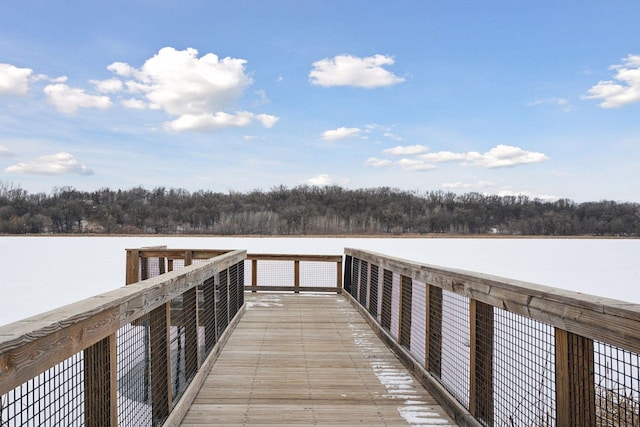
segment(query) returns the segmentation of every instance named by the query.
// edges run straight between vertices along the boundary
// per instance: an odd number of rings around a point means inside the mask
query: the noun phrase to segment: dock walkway
[[[227,425],[257,426],[270,425],[307,426],[313,425],[332,426],[451,426],[456,424],[422,386],[408,372],[401,363],[380,340],[357,311],[341,295],[277,294],[253,294],[247,297],[247,310],[223,350],[182,422],[182,426]]]

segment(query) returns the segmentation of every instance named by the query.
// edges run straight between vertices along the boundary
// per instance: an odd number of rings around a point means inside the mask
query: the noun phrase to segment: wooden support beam
[[[170,317],[169,303],[165,303],[150,312],[149,318],[150,334],[149,338],[150,342],[151,383],[152,413],[153,425],[157,425],[162,424],[169,414],[171,409],[171,371],[170,367],[171,359],[169,344],[170,340],[169,333]]]
[[[128,249],[126,253],[126,280],[125,284],[128,285],[139,281],[139,273],[140,263],[139,250],[135,249]]]
[[[258,285],[257,281],[258,273],[258,261],[257,259],[253,259],[252,261],[251,259],[252,267],[252,287],[257,287]],[[256,290],[251,291],[256,293]]]
[[[117,392],[117,368],[116,335],[112,334],[84,350],[84,384],[85,390],[84,413],[84,424],[88,427],[118,427]]]
[[[580,427],[596,426],[595,392],[593,340],[556,328],[555,333],[556,357],[556,387],[557,425],[568,425]]]
[[[300,261],[295,259],[294,264],[294,283],[295,293],[299,293],[300,283]]]

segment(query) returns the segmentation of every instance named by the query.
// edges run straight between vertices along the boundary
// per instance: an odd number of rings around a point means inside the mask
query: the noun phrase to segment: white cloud
[[[264,114],[257,115],[251,112],[241,111],[234,114],[219,112],[212,114],[207,113],[201,114],[185,114],[170,122],[165,123],[165,129],[173,131],[184,131],[188,130],[211,131],[231,127],[242,127],[247,126],[256,121],[260,122],[264,126],[268,128],[272,127],[278,121],[277,117]]]
[[[133,98],[128,98],[130,99],[125,99],[121,100],[121,104],[126,108],[142,110],[146,109],[147,107],[146,103],[142,100]]]
[[[22,162],[6,168],[4,172],[13,173],[45,175],[52,175],[75,174],[88,176],[93,175],[93,171],[89,169],[84,165],[80,164],[76,158],[71,153],[62,152],[56,154],[39,157],[35,160],[27,162]]]
[[[50,102],[54,104],[58,110],[64,113],[69,114],[75,113],[80,108],[90,108],[107,109],[111,107],[112,103],[109,97],[105,96],[90,95],[85,93],[82,89],[71,88],[65,84],[54,84],[52,85],[47,85],[44,89],[45,94],[49,97]]]
[[[420,155],[419,158],[426,161],[439,163],[441,162],[445,162],[461,160],[467,160],[469,153],[456,153],[449,151],[439,151],[441,152],[428,153]]]
[[[14,153],[10,151],[7,147],[0,145],[0,157],[11,157],[15,155]]]
[[[525,164],[536,163],[548,160],[548,158],[545,154],[538,152],[533,152],[524,150],[518,147],[503,145],[498,145],[487,152],[483,154],[472,152],[467,153],[467,159],[474,165],[489,168],[496,168],[507,167]]]
[[[613,80],[601,81],[588,90],[588,94],[583,97],[585,99],[601,99],[602,101],[599,105],[603,108],[617,108],[635,102],[640,102],[640,55],[629,55],[623,60],[623,64],[614,65],[609,68],[617,71]]]
[[[14,94],[23,95],[28,92],[29,84],[29,78],[32,74],[33,70],[26,68],[19,68],[13,65],[4,63],[0,63],[0,95],[7,94]]]
[[[171,115],[195,115],[218,112],[232,107],[252,82],[251,78],[245,74],[244,66],[246,61],[242,59],[228,58],[219,59],[217,55],[210,53],[198,58],[198,50],[191,48],[180,51],[170,47],[164,47],[154,56],[146,61],[140,69],[136,69],[124,63],[118,62],[111,64],[108,69],[123,77],[133,77],[132,81],[127,82],[127,87],[134,92],[142,91],[149,102],[164,110]]]
[[[391,148],[383,150],[383,153],[393,155],[413,155],[423,153],[429,150],[428,147],[421,145],[411,145],[409,146],[398,146]]]
[[[252,79],[245,73],[246,60],[227,57],[222,59],[210,52],[199,58],[197,49],[189,48],[181,51],[171,47],[166,47],[159,50],[157,54],[147,60],[139,70],[123,62],[114,62],[106,68],[125,79],[124,90],[141,98],[132,98],[122,102],[128,108],[147,108],[161,110],[177,118],[164,124],[166,129],[174,131],[194,130],[211,131],[228,127],[243,127],[255,121],[270,129],[278,121],[278,117],[266,114],[256,114],[244,111],[232,113],[224,111],[234,108],[236,103],[252,83]],[[265,92],[260,90],[254,92],[258,97],[257,103],[262,104],[269,102]]]
[[[341,127],[334,130],[330,130],[323,132],[322,137],[323,140],[330,141],[342,140],[343,139],[355,137],[362,131],[358,128],[351,128]]]
[[[313,68],[309,75],[309,79],[312,84],[325,87],[340,86],[353,86],[365,88],[371,88],[388,86],[400,83],[405,80],[384,69],[383,66],[394,64],[394,58],[378,54],[377,55],[362,58],[350,55],[339,55],[333,58],[326,58],[313,63]]]
[[[308,179],[303,182],[307,184],[315,186],[326,186],[331,185],[335,182],[329,175],[325,174],[321,174],[314,177]]]
[[[478,181],[474,183],[453,182],[449,183],[443,183],[441,188],[452,189],[466,189],[483,188],[490,187],[495,184],[490,181]]]
[[[542,153],[523,150],[522,148],[504,145],[498,145],[487,152],[483,154],[474,151],[458,153],[449,151],[444,151],[420,154],[427,150],[427,147],[420,145],[415,145],[411,146],[399,146],[384,150],[384,154],[399,155],[416,155],[416,157],[411,159],[405,159],[395,162],[388,160],[384,161],[374,158],[367,160],[367,163],[375,166],[389,166],[398,165],[402,170],[417,171],[430,170],[436,167],[432,164],[437,163],[459,161],[461,165],[469,165],[478,166],[486,168],[497,168],[521,165],[524,164],[541,162],[549,159],[546,155]]]
[[[390,160],[386,159],[380,159],[373,157],[372,158],[368,158],[365,162],[366,165],[369,165],[375,167],[379,167],[390,166],[394,163]]]
[[[122,81],[116,78],[113,78],[99,81],[95,80],[90,81],[95,85],[97,90],[102,93],[113,93],[121,91],[123,89],[123,85]]]
[[[424,171],[431,170],[436,167],[423,161],[415,159],[408,159],[404,158],[397,162],[398,166],[403,170],[408,171]]]
[[[387,132],[383,134],[384,137],[397,141],[401,141],[405,139],[400,136],[389,132]]]

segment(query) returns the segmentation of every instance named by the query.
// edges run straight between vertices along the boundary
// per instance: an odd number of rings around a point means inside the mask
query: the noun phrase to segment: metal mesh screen
[[[229,324],[228,311],[228,281],[227,270],[224,270],[217,275],[217,280],[215,286],[215,302],[216,324],[216,336],[219,338]]]
[[[352,262],[352,278],[350,290],[350,294],[358,301],[359,282],[360,272],[360,265],[361,261],[355,257]]]
[[[412,318],[412,279],[405,276],[401,276],[399,284],[400,286],[400,292],[401,304],[400,308],[401,316],[399,320],[400,324],[400,329],[399,344],[405,348],[410,349],[411,340]]]
[[[84,426],[84,369],[83,352],[80,352],[31,379],[0,397],[0,423],[1,427],[40,426]]]
[[[391,313],[392,299],[393,277],[393,273],[390,271],[385,269],[383,272],[382,302],[381,311],[381,323],[382,327],[389,331],[391,327]]]
[[[640,426],[640,355],[607,344],[596,342],[594,346],[595,390],[596,426]]]
[[[470,326],[469,317],[469,298],[447,291],[442,291],[442,331],[441,354],[441,373],[440,378],[442,383],[452,395],[464,405],[469,407],[469,375],[470,369],[469,362],[470,358],[469,337]]]
[[[379,275],[379,267],[375,265],[371,265],[371,274],[369,290],[368,309],[369,314],[375,319],[379,321],[378,314],[378,297]]]
[[[362,306],[366,307],[367,294],[368,278],[368,272],[369,264],[365,261],[361,261],[360,264],[359,287],[358,294],[358,301]]]
[[[397,341],[399,337],[399,332],[400,298],[400,275],[396,273],[393,273],[392,280],[391,305],[391,314],[390,335]]]
[[[556,414],[555,399],[555,355],[554,328],[545,324],[499,308],[494,308],[494,360],[495,424],[503,426],[520,425],[531,425],[542,426],[555,425]]]
[[[194,377],[198,367],[197,352],[197,337],[195,312],[196,308],[196,290],[192,289],[173,299],[170,304],[171,308],[171,316],[170,339],[172,395],[172,402],[176,402],[186,389],[190,381]]]
[[[294,286],[294,261],[279,261],[261,260],[258,262],[257,277],[257,284],[260,286]]]
[[[118,404],[118,418],[121,425],[150,426],[152,422],[150,379],[150,366],[149,315],[147,314],[130,324],[123,326],[116,332],[118,353],[117,360]]]
[[[150,363],[151,389],[152,413],[152,421],[153,425],[158,425],[163,423],[169,415],[169,390],[167,386],[167,380],[169,373],[170,366],[169,361],[169,346],[167,308],[165,303],[149,313],[149,319]]]
[[[412,303],[411,310],[412,318],[411,322],[410,353],[424,366],[425,362],[426,334],[426,322],[427,318],[426,303],[426,284],[412,279]]]
[[[198,295],[199,299],[199,321],[198,338],[201,360],[204,360],[216,343],[217,339],[215,321],[216,323],[215,306],[215,279],[212,277],[203,282],[199,287]]]
[[[337,285],[337,271],[336,273],[337,263],[333,262],[311,261],[300,261],[300,287],[330,287],[335,288]]]

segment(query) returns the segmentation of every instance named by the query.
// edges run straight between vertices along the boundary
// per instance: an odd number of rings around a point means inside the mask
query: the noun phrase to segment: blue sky
[[[640,2],[634,1],[321,1],[150,1],[22,1],[5,4],[0,19],[0,181],[34,192],[48,192],[67,185],[82,190],[168,187],[226,192],[303,185],[338,185],[348,188],[389,187],[422,192],[436,190],[507,195],[520,194],[547,199],[640,201]]]

